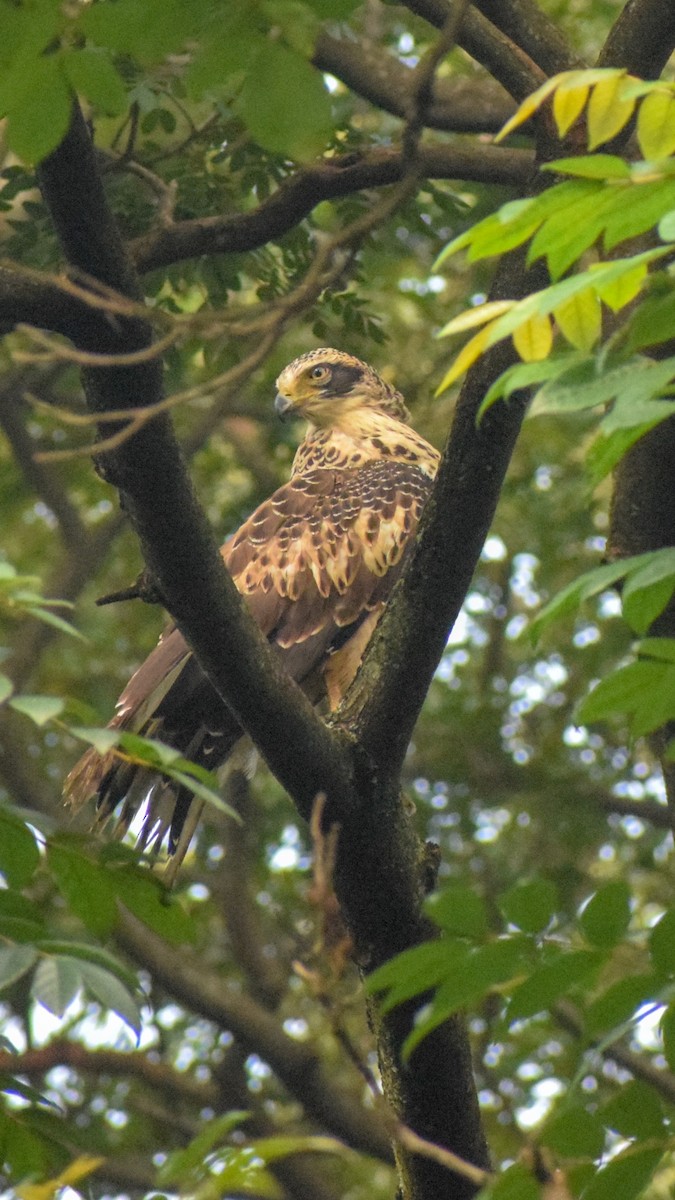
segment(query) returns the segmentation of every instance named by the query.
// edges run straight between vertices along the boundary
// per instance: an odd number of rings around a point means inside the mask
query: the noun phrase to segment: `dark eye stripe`
[[[344,364],[335,364],[331,366],[330,389],[331,394],[339,397],[347,395],[363,377],[363,370],[361,366],[355,366]]]

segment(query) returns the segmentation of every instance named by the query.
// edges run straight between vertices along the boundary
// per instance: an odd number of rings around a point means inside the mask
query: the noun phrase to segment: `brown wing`
[[[379,460],[353,470],[317,469],[292,479],[257,510],[223,549],[224,560],[262,631],[281,649],[288,670],[299,683],[315,668],[321,656],[345,641],[348,629],[384,602],[398,575],[405,550],[410,541],[432,482],[420,469],[402,462]]]

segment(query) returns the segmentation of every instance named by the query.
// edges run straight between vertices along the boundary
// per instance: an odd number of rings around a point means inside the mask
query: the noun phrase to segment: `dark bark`
[[[282,236],[310,214],[314,207],[327,199],[338,199],[364,189],[384,186],[401,181],[405,173],[404,155],[398,149],[377,149],[362,155],[350,155],[301,168],[282,183],[269,199],[250,212],[228,216],[204,217],[155,228],[132,242],[130,249],[138,270],[144,272],[204,254],[243,252],[257,248]],[[477,145],[467,140],[445,145],[420,147],[417,163],[421,175],[430,178],[463,179],[522,186],[531,173],[532,157],[527,151],[502,149],[488,145]]]
[[[347,883],[340,890],[355,939],[373,965],[427,934],[419,913],[425,869],[419,860],[419,843],[399,807],[398,786],[388,779],[382,805],[370,803],[379,784],[370,764],[334,731],[328,730],[298,690],[292,687],[251,622],[224,568],[191,488],[167,418],[160,416],[104,459],[106,475],[117,486],[140,539],[146,561],[170,612],[180,625],[211,680],[254,737],[272,767],[306,816],[318,791],[326,791],[346,830],[340,846],[340,880],[358,875],[375,886],[380,907],[353,903],[358,891]],[[405,1122],[412,1121],[421,1134],[438,1140],[482,1166],[486,1157],[471,1072],[467,1039],[460,1022],[450,1022],[420,1050],[414,1070],[402,1069],[397,1055],[411,1015],[404,1010],[383,1022],[380,1032],[385,1087]],[[77,113],[65,142],[42,166],[41,183],[65,249],[88,274],[93,273],[74,226],[69,224],[83,173],[96,171],[85,125]],[[96,412],[156,399],[162,382],[155,363],[126,368],[89,369],[85,374],[90,403]],[[405,1153],[400,1159],[410,1199],[432,1196],[441,1189],[459,1199],[472,1195],[476,1188],[459,1177],[449,1192],[446,1170]],[[95,264],[106,284],[138,294],[119,239],[109,237],[106,254],[96,253]],[[315,1097],[317,1117],[321,1117],[324,1088],[316,1062],[310,1060],[296,1078],[282,1053],[275,1066],[281,1076]],[[132,349],[150,338],[145,323],[134,318],[112,332],[104,349]],[[250,1029],[250,1043],[265,1057],[266,1014]],[[369,829],[363,815],[388,808],[394,825]],[[105,205],[103,191],[87,178],[85,193],[94,210]],[[145,957],[154,975],[164,968],[147,946]],[[193,973],[191,988],[202,982],[199,972]],[[356,845],[366,852],[351,856]]]
[[[655,79],[659,77],[675,48],[675,8],[670,0],[628,0],[610,32],[598,60],[598,65],[606,67],[622,67],[646,79]]]
[[[542,10],[536,0],[474,0],[475,7],[514,42],[540,67],[550,76],[566,70],[584,67],[584,61],[572,51],[567,40],[558,27]]]
[[[403,66],[393,55],[384,53],[375,46],[336,38],[322,30],[317,38],[313,59],[315,66],[336,76],[356,93],[381,108],[406,120],[414,83],[412,69]],[[460,133],[497,132],[513,113],[515,106],[505,91],[491,80],[458,79],[435,80],[432,97],[424,112],[424,125],[429,128]]]
[[[463,16],[457,38],[457,43],[490,73],[518,103],[545,81],[546,75],[523,49],[471,6]],[[406,0],[406,7],[437,28],[443,28],[452,8],[448,0]]]

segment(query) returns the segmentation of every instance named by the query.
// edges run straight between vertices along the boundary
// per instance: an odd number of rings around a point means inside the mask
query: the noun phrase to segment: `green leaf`
[[[80,848],[81,842],[63,837],[52,841],[47,848],[47,861],[58,888],[70,908],[95,935],[105,938],[112,932],[118,917],[115,899],[115,888],[112,872],[94,861]]]
[[[615,880],[604,885],[593,895],[581,912],[579,918],[579,925],[586,940],[595,946],[604,949],[613,947],[625,935],[630,919],[630,890],[623,880]]]
[[[131,993],[120,981],[117,975],[82,957],[67,960],[77,967],[84,987],[104,1008],[114,1012],[139,1036],[141,1028],[141,1015],[137,1004]]]
[[[121,731],[103,727],[86,727],[69,725],[68,730],[74,736],[93,746],[99,754],[103,755],[120,743]]]
[[[65,703],[61,698],[42,695],[20,695],[12,698],[8,703],[12,708],[30,718],[36,725],[40,727],[59,715],[63,710]]]
[[[620,1089],[599,1111],[599,1118],[607,1127],[627,1138],[638,1138],[644,1140],[661,1136],[664,1131],[664,1117],[661,1103],[656,1090],[641,1080],[631,1080]]]
[[[4,702],[13,692],[13,684],[10,678],[0,672],[0,704]]]
[[[88,640],[74,626],[47,607],[42,604],[40,605],[29,605],[25,607],[25,612],[46,624],[81,641],[85,642]]]
[[[623,1028],[631,1019],[639,1008],[655,999],[663,985],[662,978],[654,974],[641,974],[619,979],[593,1000],[585,1010],[585,1028],[590,1036]]]
[[[665,1056],[669,1067],[671,1071],[675,1070],[675,1004],[671,1004],[664,1012],[661,1019],[661,1030]]]
[[[0,1072],[0,1092],[20,1097],[32,1104],[38,1104],[50,1106],[60,1112],[59,1105],[32,1086],[5,1072]]]
[[[643,183],[631,188],[630,201],[626,199],[622,205],[616,206],[606,219],[603,240],[604,250],[609,251],[622,242],[637,237],[658,225],[662,217],[675,207],[675,180],[667,179],[652,183]]]
[[[192,918],[183,908],[179,900],[166,889],[162,882],[145,869],[134,867],[121,867],[114,871],[114,881],[117,900],[148,926],[172,944],[193,943],[196,936],[195,924]]]
[[[566,1104],[546,1125],[540,1136],[541,1143],[563,1157],[577,1158],[587,1156],[594,1159],[599,1158],[603,1152],[605,1141],[605,1132],[602,1124],[596,1115],[580,1104]]]
[[[44,918],[39,906],[10,887],[0,890],[0,935],[15,942],[33,942],[37,938],[41,937],[44,931]]]
[[[222,94],[224,87],[229,88],[231,76],[249,70],[251,60],[262,48],[266,40],[259,13],[251,4],[233,4],[227,14],[218,13],[219,28],[202,37],[200,48],[194,56],[186,74],[186,85],[191,96],[197,99],[209,93]]]
[[[587,724],[617,714],[632,715],[632,727],[636,737],[657,728],[675,711],[675,670],[662,663],[642,659],[620,668],[601,680],[578,707],[577,716],[579,723]]]
[[[27,884],[32,877],[40,861],[40,855],[34,835],[25,823],[4,808],[0,808],[0,870],[12,887],[21,888]]]
[[[645,97],[640,106],[637,121],[636,132],[641,151],[646,159],[656,159],[665,158],[675,152],[675,98],[670,90],[665,88],[661,91],[653,91]]]
[[[647,564],[652,558],[652,553],[635,556],[594,568],[578,577],[567,586],[544,607],[532,623],[531,632],[532,641],[536,641],[546,626],[576,610],[584,601],[607,590],[632,570]]]
[[[71,113],[72,95],[62,72],[58,55],[35,58],[30,65],[30,73],[15,90],[6,111],[8,120],[7,131],[8,144],[18,157],[30,163],[38,163],[60,143],[68,128]]]
[[[626,161],[616,156],[604,154],[597,154],[580,157],[558,159],[548,163],[542,164],[541,170],[551,171],[557,174],[567,174],[578,177],[603,180],[612,179],[622,179],[630,177],[630,167]]]
[[[449,934],[479,939],[488,932],[488,918],[484,902],[476,891],[459,884],[452,884],[443,887],[442,891],[432,893],[427,900],[425,906],[428,913],[437,925]]]
[[[549,1008],[560,996],[564,995],[577,984],[586,981],[596,973],[604,960],[604,956],[594,951],[576,950],[551,953],[549,960],[535,969],[515,990],[511,996],[506,1016],[510,1022],[530,1017]]]
[[[17,945],[8,947],[0,947],[0,990],[4,990],[28,972],[34,965],[38,957],[37,952],[33,946],[27,945]]]
[[[627,327],[626,348],[630,351],[640,350],[671,339],[675,325],[675,292],[669,287],[667,293],[646,296],[640,305],[636,307],[632,313]]]
[[[498,899],[499,907],[507,920],[525,932],[534,934],[546,929],[554,915],[558,904],[557,890],[554,884],[542,878],[535,878],[529,881],[516,884]]]
[[[665,214],[658,224],[658,234],[662,241],[670,242],[675,240],[675,209]]]
[[[562,375],[570,366],[573,359],[576,365],[580,357],[577,353],[566,350],[544,361],[531,363],[516,363],[501,375],[492,385],[486,394],[478,411],[478,424],[489,407],[502,397],[507,400],[515,391],[527,389]],[[531,408],[528,415],[532,415]]]
[[[650,932],[649,941],[649,952],[655,968],[667,976],[675,975],[675,907],[666,911]]]
[[[96,966],[108,974],[115,975],[132,994],[138,990],[138,981],[136,975],[118,959],[107,951],[97,946],[88,944],[71,941],[48,939],[36,941],[36,949],[51,955],[59,955],[80,960]]]
[[[675,549],[668,555],[664,555],[645,565],[642,569],[632,572],[626,581],[622,593],[622,607],[624,618],[637,633],[644,634],[659,614],[665,609],[675,590]]]
[[[495,941],[470,951],[458,970],[454,964],[448,964],[450,968],[430,1003],[421,1012],[413,1030],[404,1043],[402,1052],[404,1059],[408,1059],[421,1041],[439,1025],[461,1008],[483,998],[496,988],[509,982],[521,975],[529,961],[530,941],[519,936],[512,936]]]
[[[194,36],[198,29],[196,21],[203,11],[200,4],[187,4],[182,0],[127,0],[117,0],[114,4],[97,4],[87,8],[79,18],[80,28],[99,45],[131,54],[143,62],[154,64],[160,63],[166,55],[179,51],[188,37]]]
[[[158,1170],[157,1181],[162,1187],[181,1182],[192,1174],[196,1173],[201,1174],[204,1169],[205,1162],[214,1150],[228,1135],[248,1118],[249,1112],[237,1110],[210,1119],[186,1148],[172,1152]]]
[[[497,1176],[496,1180],[478,1194],[475,1200],[541,1200],[540,1186],[531,1170],[524,1163],[515,1163]]]
[[[616,1156],[598,1172],[584,1192],[584,1200],[632,1200],[636,1200],[650,1180],[663,1155],[664,1148],[640,1145],[631,1147]]]
[[[236,103],[239,114],[256,141],[266,149],[296,160],[312,159],[324,149],[333,127],[330,100],[320,73],[310,66],[307,60],[276,42],[266,41],[255,54]]]
[[[54,1015],[61,1018],[81,989],[82,981],[79,963],[60,957],[47,957],[41,959],[37,967],[31,988],[31,993],[34,1000],[40,1003]]]
[[[597,486],[617,464],[631,447],[647,432],[654,426],[652,422],[629,429],[621,429],[609,436],[598,436],[588,452],[586,462],[586,466],[592,485]]]
[[[370,974],[366,980],[366,990],[370,995],[385,991],[389,993],[383,1005],[385,1012],[405,1000],[424,992],[437,985],[453,970],[462,970],[468,959],[468,947],[463,944],[442,940],[434,940],[407,949],[386,962]]]
[[[127,104],[127,94],[123,81],[105,52],[90,47],[86,47],[64,54],[62,61],[66,75],[75,91],[85,96],[103,112],[109,115],[118,115],[125,111]]]

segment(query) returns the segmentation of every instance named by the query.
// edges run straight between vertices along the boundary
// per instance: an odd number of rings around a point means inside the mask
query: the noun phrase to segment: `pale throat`
[[[328,425],[310,425],[305,439],[296,453],[293,465],[293,475],[312,468],[345,469],[357,469],[366,464],[379,460],[407,462],[416,466],[432,479],[435,475],[439,457],[436,451],[408,425],[387,413],[363,405],[351,407],[335,406],[333,421]]]

